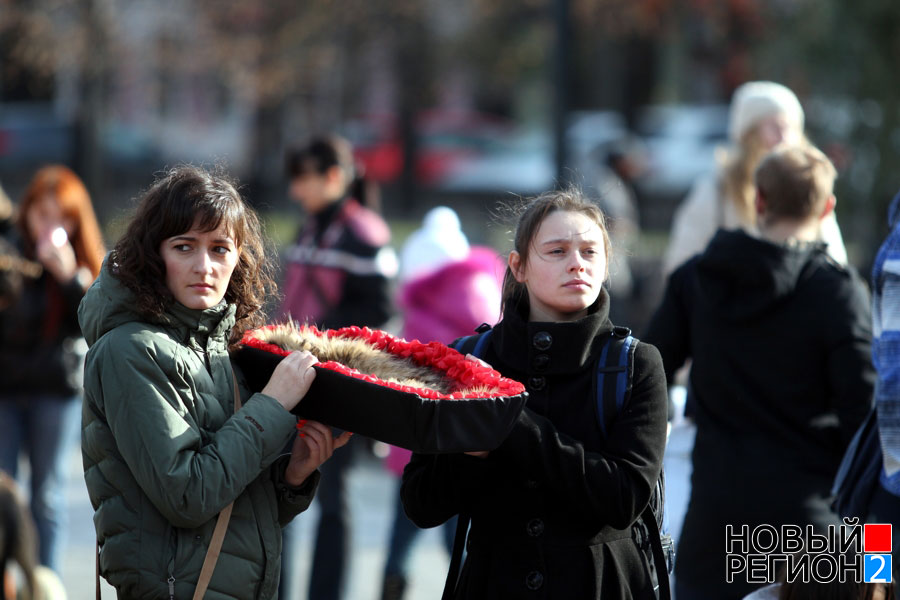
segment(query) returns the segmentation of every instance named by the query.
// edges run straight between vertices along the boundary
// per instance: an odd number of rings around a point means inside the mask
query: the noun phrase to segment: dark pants
[[[345,587],[347,566],[350,558],[350,522],[351,518],[347,493],[347,481],[355,452],[363,439],[355,435],[346,446],[333,454],[331,458],[320,467],[321,477],[316,496],[320,509],[308,595],[308,600],[338,600],[343,597]],[[295,536],[299,528],[296,519],[284,530],[280,595],[281,600],[291,600],[285,590],[292,588],[291,582],[300,566],[293,548]]]
[[[384,577],[395,576],[408,577],[409,567],[413,546],[419,534],[423,531],[410,521],[404,511],[399,496],[395,502],[395,512],[391,531],[387,558],[384,573]],[[457,521],[457,517],[453,517],[446,523],[441,526],[443,540],[449,556],[452,551]]]

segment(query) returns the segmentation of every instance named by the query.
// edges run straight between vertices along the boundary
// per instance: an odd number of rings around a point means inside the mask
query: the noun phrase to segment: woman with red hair
[[[0,440],[0,469],[16,476],[20,450],[27,452],[31,471],[31,509],[37,525],[40,563],[60,573],[62,552],[61,535],[65,529],[64,472],[67,453],[76,437],[80,421],[83,357],[86,349],[77,320],[77,308],[85,292],[99,272],[104,253],[99,227],[85,186],[71,170],[62,166],[47,166],[37,172],[27,188],[16,219],[19,250],[25,259],[41,267],[23,276],[21,291],[0,313]]]

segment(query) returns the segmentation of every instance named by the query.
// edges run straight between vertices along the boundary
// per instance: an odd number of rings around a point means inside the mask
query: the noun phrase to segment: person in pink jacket
[[[409,236],[401,252],[398,303],[404,315],[403,338],[424,341],[436,340],[446,344],[460,337],[472,334],[481,323],[495,323],[500,315],[502,274],[506,265],[493,248],[471,246],[461,229],[458,215],[451,208],[439,206],[426,213],[422,227]],[[381,600],[399,600],[407,587],[409,562],[412,546],[420,530],[407,518],[398,497],[384,574]],[[392,446],[385,462],[387,468],[399,477],[411,455],[410,451]],[[452,547],[456,520],[444,525],[443,533],[448,552]]]

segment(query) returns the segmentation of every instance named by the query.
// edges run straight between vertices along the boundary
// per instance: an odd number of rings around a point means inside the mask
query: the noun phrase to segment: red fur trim
[[[424,343],[415,340],[409,341],[395,337],[383,331],[362,327],[353,326],[329,331],[329,336],[360,339],[378,349],[400,357],[410,358],[420,366],[427,366],[444,371],[449,378],[457,382],[460,390],[484,384],[498,390],[490,396],[498,397],[513,396],[523,393],[525,389],[521,383],[503,376],[495,370],[468,359],[452,348],[435,341]],[[484,393],[474,392],[455,392],[448,395],[431,389],[406,386],[382,380],[372,375],[363,373],[334,361],[318,363],[318,366],[352,377],[429,399],[459,399],[484,397]],[[290,352],[276,345],[254,338],[249,331],[244,334],[241,344],[286,357]],[[322,337],[323,333],[314,327],[309,327],[317,335]]]

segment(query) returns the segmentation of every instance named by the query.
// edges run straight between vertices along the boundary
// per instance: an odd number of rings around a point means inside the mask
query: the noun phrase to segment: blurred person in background
[[[879,480],[869,505],[868,523],[891,523],[894,527],[892,534],[900,529],[900,192],[892,201],[889,211],[888,220],[891,230],[879,249],[872,272],[873,306],[873,359],[878,375],[876,394],[877,423],[882,455],[882,462]],[[892,544],[894,573],[900,573],[900,544]],[[897,543],[897,534],[893,534],[893,541]]]
[[[0,187],[0,237],[6,236],[14,225],[13,220],[13,204],[1,185]]]
[[[23,277],[16,300],[0,311],[0,436],[0,468],[16,478],[20,452],[27,454],[30,467],[30,507],[37,525],[40,563],[59,573],[62,566],[63,539],[67,514],[64,490],[66,460],[77,436],[80,421],[83,361],[86,349],[77,320],[77,308],[85,292],[99,272],[104,253],[99,227],[85,186],[71,170],[62,166],[48,166],[39,170],[30,182],[20,206],[16,222],[19,248],[24,259],[40,264],[42,271],[38,277]]]
[[[1,598],[5,600],[66,600],[67,595],[59,577],[54,571],[37,563],[37,539],[33,519],[14,480],[0,470],[0,581],[2,581]],[[11,566],[14,562],[21,574],[21,581],[17,582]]]
[[[390,281],[397,273],[397,257],[389,246],[390,232],[383,218],[365,206],[363,182],[356,177],[351,144],[338,136],[320,136],[289,152],[286,161],[290,198],[306,212],[306,221],[284,259],[284,297],[280,312],[283,318],[315,325],[321,329],[335,329],[352,325],[381,328],[391,317]],[[356,444],[351,443],[349,448],[324,465],[318,494],[320,514],[308,597],[312,600],[336,600],[342,596],[350,552],[350,519],[346,482]],[[286,527],[280,597],[288,599],[298,570],[293,549],[296,525]]]
[[[731,147],[725,152],[717,171],[696,181],[689,194],[675,213],[663,267],[666,276],[691,257],[702,252],[719,228],[755,231],[757,220],[753,174],[763,156],[780,143],[793,144],[804,140],[804,112],[794,92],[780,84],[767,81],[756,81],[743,84],[734,92],[729,115],[729,135]],[[840,230],[833,212],[821,222],[818,238],[826,243],[829,255],[840,264],[847,264],[847,256]]]
[[[14,302],[21,290],[21,274],[20,265],[22,260],[12,238],[15,225],[13,217],[13,204],[1,186],[0,189],[0,312]]]
[[[447,344],[458,338],[472,334],[481,323],[494,324],[500,317],[502,275],[505,264],[494,249],[483,247],[471,247],[461,228],[458,216],[451,208],[440,206],[430,210],[424,217],[421,228],[411,234],[401,250],[398,302],[404,317],[402,337],[409,340],[438,341]],[[407,517],[398,496],[396,501],[382,588],[381,600],[401,600],[408,583],[411,550],[420,531]],[[399,477],[410,458],[412,451],[391,446],[386,461],[387,468]],[[443,539],[449,555],[452,549],[456,523],[455,517],[442,526]]]
[[[696,395],[696,436],[693,449],[690,498],[679,542],[676,565],[676,595],[679,600],[741,598],[759,585],[748,581],[746,571],[735,575],[733,584],[726,583],[725,539],[728,524],[738,535],[745,525],[752,531],[759,525],[813,527],[818,534],[841,522],[830,507],[831,486],[846,447],[871,406],[875,376],[870,354],[872,335],[867,289],[853,268],[837,265],[817,239],[821,223],[834,210],[834,167],[823,153],[807,144],[781,147],[764,158],[756,173],[758,235],[739,230],[719,230],[704,252],[679,267],[669,278],[665,294],[645,337],[662,354],[667,380],[691,357],[691,382]]]
[[[606,216],[614,253],[610,267],[608,286],[610,297],[610,319],[614,322],[627,322],[635,326],[646,321],[646,312],[638,309],[640,296],[637,279],[631,265],[631,258],[640,238],[639,208],[633,182],[646,171],[646,161],[638,141],[630,136],[601,145],[592,154],[592,170],[587,176],[587,182],[594,191],[592,195]]]

